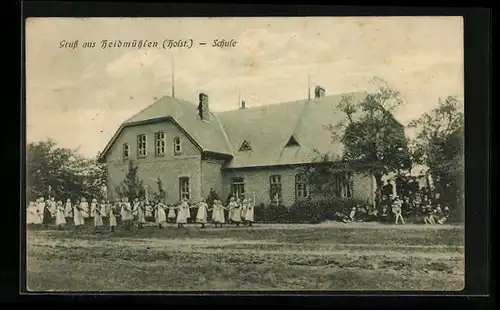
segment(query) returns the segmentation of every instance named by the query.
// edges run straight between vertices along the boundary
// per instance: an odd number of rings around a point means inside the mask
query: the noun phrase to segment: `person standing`
[[[75,229],[79,229],[77,228],[84,225],[84,219],[83,214],[82,203],[81,202],[77,200],[73,210],[73,219],[75,227]]]
[[[102,216],[100,208],[97,204],[97,199],[93,208],[93,216],[94,228],[97,230],[99,227],[103,226]]]
[[[56,224],[58,229],[61,230],[66,223],[65,214],[65,207],[62,202],[63,201],[58,201],[56,205]]]
[[[65,205],[65,216],[67,223],[69,220],[72,216],[73,207],[70,198],[67,198]]]
[[[245,220],[248,225],[248,226],[252,226],[252,225],[254,221],[254,210],[255,204],[253,199],[251,198],[250,198],[247,205],[245,216]]]
[[[52,223],[52,219],[54,216],[51,212],[49,204],[44,204],[43,217],[43,226],[46,228],[48,228],[48,225]]]
[[[231,201],[228,206],[232,216],[231,215],[231,219],[232,223],[236,224],[237,228],[240,224],[241,220],[241,207],[239,203],[232,198]],[[231,211],[232,209],[232,213]]]
[[[155,207],[154,205],[155,214],[155,218],[157,226],[160,229],[162,229],[166,222],[165,206],[160,202],[156,201],[155,202]]]
[[[205,199],[201,199],[203,200],[199,203],[196,218],[196,222],[201,224],[201,228],[205,228],[205,224],[207,223],[208,211],[208,206]]]
[[[109,223],[110,231],[113,232],[114,232],[117,225],[117,221],[116,217],[117,213],[117,208],[113,205],[110,204],[109,217]]]
[[[138,228],[141,229],[143,228],[144,223],[146,223],[145,216],[145,209],[144,202],[140,201],[137,201],[134,205],[134,213],[135,213],[138,225]]]
[[[40,197],[38,200],[37,206],[39,221],[40,224],[44,223],[43,222],[44,213],[45,207],[45,202],[43,197]]]
[[[55,202],[55,197],[50,197],[49,201],[48,202],[49,209],[52,215],[52,218],[55,218],[57,209],[56,200]]]
[[[122,199],[121,208],[121,212],[122,222],[125,230],[130,230],[133,217],[132,214],[132,208],[130,203],[129,202],[128,197],[123,197]]]
[[[82,197],[81,200],[80,205],[82,216],[85,220],[86,219],[90,217],[90,210],[88,202],[87,202],[85,197]]]
[[[220,228],[225,222],[225,213],[224,211],[225,209],[222,203],[223,202],[219,200],[215,200],[214,202],[212,214],[212,218],[215,226],[216,228],[219,224]]]
[[[188,216],[189,211],[190,213],[189,206],[189,205],[186,198],[183,198],[178,208],[177,218],[176,223],[178,224],[178,228],[182,228],[184,224],[188,223],[187,222]]]

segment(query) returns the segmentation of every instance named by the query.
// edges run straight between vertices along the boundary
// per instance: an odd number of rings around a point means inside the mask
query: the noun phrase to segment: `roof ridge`
[[[216,114],[216,113],[213,112],[209,110],[209,113],[213,115],[216,119],[218,123],[223,134],[223,135],[228,147],[229,147],[229,150],[232,156],[234,156],[234,152],[232,146],[225,130],[222,123]]]

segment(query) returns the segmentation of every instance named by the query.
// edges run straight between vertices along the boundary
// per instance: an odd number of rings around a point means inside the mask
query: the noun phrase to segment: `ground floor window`
[[[351,172],[341,172],[337,174],[336,174],[334,178],[334,188],[335,194],[337,197],[344,198],[348,198],[352,197],[353,193],[351,192],[353,191],[352,174]]]
[[[282,195],[281,176],[279,175],[272,175],[270,178],[270,198],[272,202],[279,203],[279,201],[282,201]]]
[[[244,197],[245,193],[245,187],[244,178],[242,177],[237,177],[232,179],[231,192],[232,196],[236,198],[240,198]]]
[[[181,177],[179,180],[179,195],[181,200],[185,198],[188,199],[190,199],[190,185],[189,178],[187,177]]]
[[[309,198],[310,191],[309,190],[309,183],[305,175],[301,174],[295,176],[295,192],[296,200],[303,200]]]

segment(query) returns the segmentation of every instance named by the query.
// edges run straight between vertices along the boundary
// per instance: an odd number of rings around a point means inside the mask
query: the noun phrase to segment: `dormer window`
[[[250,151],[251,149],[250,144],[245,140],[242,144],[239,150],[240,151]]]
[[[285,147],[300,146],[300,145],[294,136],[292,135],[288,141]]]

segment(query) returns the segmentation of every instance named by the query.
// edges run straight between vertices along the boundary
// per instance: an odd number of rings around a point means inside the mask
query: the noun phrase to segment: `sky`
[[[368,90],[372,87],[369,81],[374,77],[380,77],[401,93],[405,103],[396,112],[396,118],[404,124],[435,108],[439,99],[450,95],[463,96],[463,25],[461,17],[314,17],[246,18],[91,18],[86,19],[60,18],[29,18],[26,24],[26,135],[28,143],[52,138],[59,146],[78,149],[85,156],[94,156],[103,149],[122,122],[162,96],[171,95],[173,63],[175,70],[175,96],[195,103],[199,92],[208,93],[211,110],[215,112],[236,109],[241,99],[250,107],[308,98],[309,80],[312,90],[316,84],[324,86],[327,95]],[[155,48],[101,48],[101,40],[142,40],[157,41],[160,45]],[[192,48],[162,49],[164,39],[173,40],[194,40]],[[215,39],[237,41],[235,47],[217,48],[210,46]],[[59,48],[62,40],[69,42],[79,40],[78,48]],[[83,42],[96,42],[96,48],[82,48]],[[196,42],[207,42],[203,47]]]

